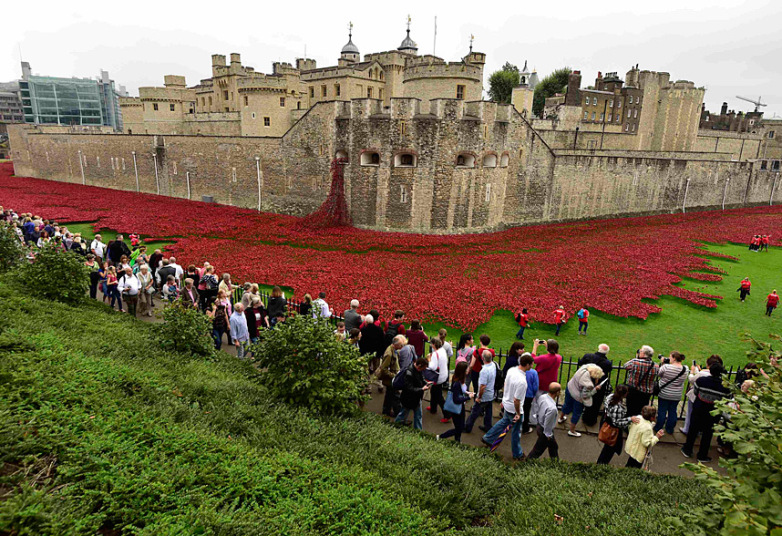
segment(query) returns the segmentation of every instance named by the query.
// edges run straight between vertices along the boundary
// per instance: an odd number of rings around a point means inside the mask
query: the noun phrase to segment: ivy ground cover
[[[209,261],[221,271],[229,271],[236,281],[249,280],[292,287],[298,295],[325,291],[329,302],[337,311],[346,308],[350,299],[358,298],[364,308],[378,307],[385,319],[397,308],[405,309],[409,318],[443,322],[470,330],[489,320],[495,311],[528,308],[534,321],[553,323],[553,309],[562,304],[571,316],[583,305],[618,317],[643,319],[661,309],[648,301],[669,295],[711,309],[722,296],[679,285],[683,277],[709,282],[719,280],[724,269],[711,265],[705,256],[721,256],[704,250],[699,241],[743,243],[755,233],[771,234],[773,247],[782,235],[782,207],[769,207],[533,226],[480,235],[441,236],[375,232],[350,228],[310,229],[298,218],[192,201],[14,176],[11,164],[0,164],[0,205],[64,221],[93,221],[94,227],[137,232],[153,238],[175,238],[171,249],[182,264]]]

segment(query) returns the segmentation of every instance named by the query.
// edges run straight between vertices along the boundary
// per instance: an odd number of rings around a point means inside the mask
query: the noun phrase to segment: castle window
[[[264,126],[266,127],[270,127],[270,117],[264,117]]]
[[[489,154],[484,156],[483,161],[483,167],[488,168],[495,168],[497,165],[497,156],[493,154]]]
[[[629,124],[625,124],[625,132],[628,132],[629,130]]]
[[[491,201],[491,185],[492,184],[488,183],[485,188],[485,200],[487,203]]]
[[[416,167],[416,163],[417,164],[415,155],[410,153],[403,153],[395,155],[394,160],[394,167]]]
[[[637,118],[637,109],[635,109],[633,115],[634,118]]]
[[[379,153],[370,151],[366,151],[362,153],[361,152],[360,163],[363,166],[378,166],[380,163],[380,157]]]
[[[175,104],[170,104],[170,111],[175,111]]]
[[[212,104],[212,96],[209,96],[208,99],[209,105],[211,108]]]
[[[465,87],[464,85],[457,85],[456,88],[456,99],[462,100],[464,99]]]
[[[584,119],[585,121],[588,120],[588,116],[589,114],[586,110],[584,113]]]
[[[522,85],[526,83],[526,77],[524,76],[522,76],[520,81]]]
[[[158,111],[158,103],[153,103],[153,109],[154,111]]]
[[[634,124],[632,124],[631,131],[634,132],[635,130],[636,125]]]
[[[309,88],[309,94],[310,98],[314,98],[314,88],[315,87],[311,86]]]
[[[622,105],[622,101],[620,100],[618,100],[617,104],[617,108],[621,108]]]
[[[326,85],[322,85],[321,88],[321,96],[323,97],[327,97],[327,87]]]
[[[334,90],[335,96],[339,96],[341,95],[341,91],[340,84],[335,84],[334,86]]]
[[[249,99],[247,95],[245,95],[244,98],[244,106],[248,106],[249,104]]]
[[[769,139],[773,139],[775,134],[775,131],[772,130],[768,132],[768,137]]]
[[[280,97],[280,107],[285,107],[286,101],[285,97]]]
[[[593,97],[593,105],[597,105],[597,97]]]
[[[456,167],[461,168],[475,168],[475,156],[471,154],[467,153],[462,153],[457,156]]]
[[[255,119],[256,117],[256,113],[254,112],[253,111],[251,115],[252,119]]]
[[[633,104],[633,97],[631,94],[629,97],[629,104]]]
[[[506,153],[501,156],[500,161],[500,167],[508,167],[509,163],[509,155]]]
[[[585,104],[587,107],[590,103],[589,97],[587,96],[585,100]]]
[[[612,116],[613,118],[612,114],[609,113],[608,116],[608,122],[611,122],[612,120]]]
[[[636,104],[639,105],[641,104],[641,97],[639,96],[637,97],[636,98]]]
[[[404,185],[400,185],[400,202],[404,204],[405,203],[407,203],[408,197],[407,189]]]
[[[760,170],[766,170],[767,168],[767,161],[763,160],[761,163]]]
[[[600,115],[600,119],[599,119],[602,123],[605,119],[605,117],[604,113],[601,113]]]
[[[173,166],[173,174],[176,175],[177,175],[177,166],[176,161],[174,161],[172,162]]]
[[[228,100],[229,98],[229,94],[228,90],[224,90],[223,92],[223,96],[224,100]]]
[[[632,110],[628,109],[627,112],[627,117],[630,118],[632,114]]]
[[[612,98],[609,102],[609,107],[612,108],[614,107],[614,101]]]
[[[367,98],[373,98],[373,89],[372,87],[368,87],[367,90]]]
[[[382,82],[384,79],[384,72],[381,70],[379,73],[379,78]]]
[[[205,106],[205,98],[203,97],[202,96],[201,101],[202,106]]]
[[[301,102],[299,101],[297,101],[297,109],[300,110],[301,108]]]
[[[596,113],[594,112],[592,112],[591,116],[591,120],[594,121],[595,121],[596,117]]]
[[[384,97],[384,92],[382,88],[380,90],[379,88],[379,93],[378,98],[382,100]]]
[[[772,162],[772,170],[775,171],[779,171],[780,169],[780,161],[778,160]]]

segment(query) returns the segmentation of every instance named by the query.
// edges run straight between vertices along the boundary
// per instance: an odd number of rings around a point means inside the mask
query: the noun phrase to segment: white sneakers
[[[575,437],[581,437],[582,434],[577,432],[569,431],[567,432],[568,436]]]

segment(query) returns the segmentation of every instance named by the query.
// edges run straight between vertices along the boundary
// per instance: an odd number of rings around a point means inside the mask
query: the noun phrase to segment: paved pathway
[[[558,425],[555,433],[559,447],[559,459],[574,462],[596,462],[603,445],[597,441],[598,426],[586,427],[580,422],[576,429],[583,434],[579,439],[567,436],[567,424]],[[672,436],[665,435],[653,450],[651,468],[652,472],[691,476],[691,472],[679,466],[686,461],[696,461],[685,459],[679,450],[686,438],[677,429],[676,433]],[[450,424],[440,423],[441,414],[433,415],[424,410],[423,425],[424,431],[437,435],[451,428]],[[364,408],[380,415],[382,404],[383,394],[379,393],[377,386],[372,385],[371,399]],[[462,443],[486,449],[480,441],[483,432],[479,430],[477,425],[483,422],[479,419],[472,433],[462,435]],[[522,447],[525,454],[530,452],[536,440],[536,433],[522,435]],[[506,460],[511,461],[510,439],[506,438],[499,447],[496,452]],[[714,461],[708,465],[723,473],[723,469],[718,467],[717,461],[719,457],[714,439],[710,454]],[[627,453],[620,456],[615,456],[611,463],[616,466],[624,466],[628,458]],[[232,355],[236,355],[235,348],[226,344],[224,339],[223,350]],[[154,317],[138,317],[143,321],[160,323],[161,319]],[[493,416],[496,423],[500,413],[499,404],[495,402]],[[154,311],[161,311],[163,303],[156,299]],[[424,407],[428,405],[425,400]],[[454,441],[447,439],[443,441]]]

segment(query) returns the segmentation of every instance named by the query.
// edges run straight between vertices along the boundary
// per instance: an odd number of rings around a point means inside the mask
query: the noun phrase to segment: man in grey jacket
[[[539,458],[548,448],[550,458],[558,458],[558,445],[554,433],[558,413],[556,401],[561,391],[561,385],[555,382],[550,384],[548,394],[541,397],[538,403],[537,423],[537,430],[538,438],[532,450],[528,456],[529,460]]]

